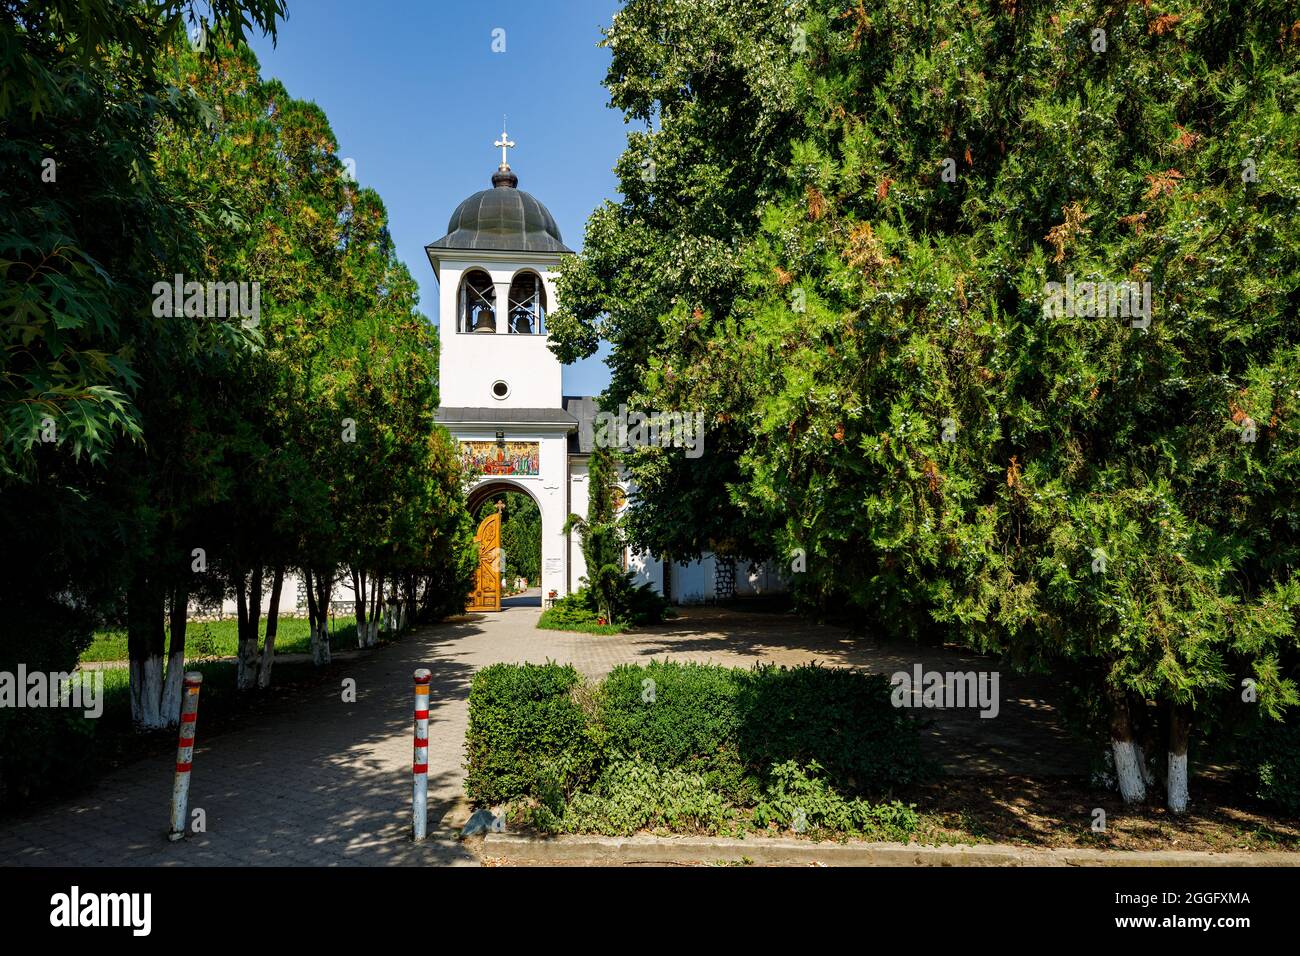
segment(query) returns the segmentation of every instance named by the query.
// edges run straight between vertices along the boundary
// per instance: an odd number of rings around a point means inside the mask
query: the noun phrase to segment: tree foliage
[[[463,594],[472,562],[472,529],[462,501],[460,468],[449,436],[436,425],[436,344],[430,325],[418,311],[416,283],[396,256],[383,203],[347,175],[325,113],[262,77],[243,39],[250,28],[272,33],[284,12],[281,0],[218,0],[211,4],[41,1],[0,5],[0,305],[5,311],[0,389],[0,511],[6,543],[0,598],[16,624],[0,660],[68,670],[96,623],[126,618],[132,663],[134,715],[146,727],[175,721],[186,604],[233,594],[240,604],[240,687],[269,682],[275,618],[259,653],[258,618],[268,584],[276,597],[288,569],[300,569],[313,584],[313,617],[322,626],[331,588],[343,568],[363,569],[374,583],[372,610],[398,600],[408,607],[404,620],[443,612]],[[157,292],[178,276],[184,280],[260,287],[260,311],[251,317],[161,307]],[[169,650],[164,619],[172,607]],[[162,657],[172,657],[164,687]]]
[[[1025,665],[1063,672],[1094,699],[1126,702],[1171,727],[1194,709],[1205,732],[1234,723],[1248,705],[1276,718],[1296,702],[1297,460],[1300,419],[1300,235],[1294,213],[1300,188],[1300,30],[1283,2],[1109,6],[879,2],[749,5],[630,2],[606,38],[616,53],[607,86],[629,119],[660,122],[631,137],[619,168],[624,199],[592,214],[582,257],[564,271],[560,355],[585,354],[600,335],[613,341],[614,397],[652,408],[703,408],[710,424],[707,475],[657,449],[628,461],[646,500],[632,539],[662,552],[701,546],[680,529],[742,525],[732,537],[706,531],[713,547],[744,539],[782,560],[801,548],[808,570],[793,577],[800,596],[814,605],[847,602],[882,629],[909,635],[935,630]],[[1044,309],[1050,283],[1151,283],[1152,320]],[[695,480],[708,494],[657,504],[662,494]],[[715,225],[732,242],[714,258],[686,249],[709,245]],[[640,157],[658,156],[653,183],[640,178]],[[730,186],[751,200],[727,205]]]

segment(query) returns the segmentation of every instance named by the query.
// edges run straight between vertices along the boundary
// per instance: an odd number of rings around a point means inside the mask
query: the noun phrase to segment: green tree
[[[577,528],[587,571],[583,580],[593,599],[597,613],[608,622],[614,622],[621,613],[620,598],[627,588],[627,577],[622,566],[624,540],[615,506],[615,493],[618,489],[618,465],[613,453],[607,449],[596,448],[588,461],[588,512],[585,519],[575,514],[570,515],[564,527],[565,534]]]
[[[374,643],[380,613],[401,603],[413,614],[420,580],[455,578],[460,570],[421,564],[432,556],[460,568],[464,540],[458,469],[447,469],[449,440],[436,424],[436,342],[428,322],[418,311],[416,284],[396,255],[380,197],[353,182],[340,160],[328,119],[316,105],[294,100],[277,81],[262,81],[251,50],[223,49],[219,57],[185,56],[177,66],[183,78],[214,103],[219,119],[212,137],[198,142],[170,136],[158,151],[175,187],[197,207],[228,196],[227,214],[208,220],[205,237],[211,271],[261,282],[260,348],[236,374],[224,415],[233,435],[224,464],[237,483],[223,499],[217,559],[240,609],[239,687],[268,684],[276,631],[274,599],[259,667],[259,617],[265,579],[276,592],[287,568],[300,568],[307,585],[313,652],[318,664],[329,660],[326,626],[331,594],[343,568],[355,587],[358,637],[363,646]]]
[[[232,354],[249,348],[249,337],[235,324],[181,322],[153,311],[153,283],[195,260],[194,215],[161,186],[150,161],[157,127],[168,122],[198,134],[208,117],[203,103],[160,74],[157,66],[186,41],[186,23],[198,23],[197,5],[174,0],[145,6],[120,0],[90,4],[63,0],[0,5],[0,308],[7,319],[0,328],[0,422],[0,513],[7,515],[0,596],[22,641],[7,643],[3,658],[68,670],[97,622],[120,612],[122,592],[149,593],[157,615],[130,629],[134,658],[161,657],[163,602],[177,571],[173,561],[150,550],[151,538],[176,533],[175,514],[195,505],[194,488],[174,479],[155,486],[171,495],[168,515],[141,488],[140,462],[150,428],[160,454],[181,458],[194,452],[187,428],[203,416],[193,391],[173,392],[173,385],[207,377]],[[206,6],[211,36],[239,40],[250,27],[273,34],[284,11],[280,0],[219,0]],[[164,692],[160,679],[132,697],[136,719],[156,726]],[[157,556],[156,573],[142,577],[132,569]]]
[[[1229,10],[1181,3],[1103,9],[1083,3],[973,10],[960,4],[881,0],[842,10],[827,1],[794,6],[803,31],[766,69],[787,79],[794,107],[766,147],[742,156],[727,178],[761,193],[754,223],[727,227],[738,277],[722,292],[673,285],[688,260],[675,237],[709,228],[646,220],[629,165],[620,165],[625,202],[593,213],[582,258],[566,272],[567,324],[552,323],[579,355],[601,334],[614,343],[615,390],[659,409],[694,401],[745,441],[710,441],[708,457],[731,454],[728,514],[779,556],[802,548],[808,570],[795,576],[797,592],[813,605],[848,602],[877,627],[902,635],[934,630],[1023,666],[1054,670],[1084,692],[1108,728],[1125,798],[1142,798],[1149,749],[1161,749],[1169,807],[1185,808],[1188,738],[1226,733],[1242,714],[1241,681],[1253,681],[1254,706],[1277,717],[1296,702],[1296,483],[1300,237],[1293,212],[1300,179],[1297,153],[1300,39],[1282,2],[1251,2]],[[673,3],[631,3],[615,23],[612,88],[638,90],[664,106],[652,142],[676,137],[718,150],[706,131],[729,116],[739,93],[714,89],[706,76],[736,50],[773,42],[769,21],[733,16],[723,51],[694,66],[689,38],[664,51],[617,43],[630,18],[637,38],[705,36],[732,7],[718,2],[689,18]],[[1050,308],[1048,283],[1151,283],[1152,318]],[[684,517],[656,504],[662,452],[630,457],[629,470],[645,492],[640,528]],[[639,342],[622,342],[618,322],[644,306]],[[651,205],[693,202],[708,181],[694,182]],[[603,262],[621,262],[635,278],[617,282]]]
[[[601,43],[612,52],[606,83],[611,102],[635,128],[616,166],[622,202],[602,204],[589,218],[582,254],[562,262],[557,290],[561,308],[547,318],[554,352],[565,362],[593,354],[600,340],[610,341],[612,381],[603,398],[607,408],[707,410],[708,453],[694,461],[661,449],[638,449],[624,460],[643,498],[657,502],[654,509],[631,509],[626,522],[629,538],[639,549],[684,560],[710,550],[729,555],[763,557],[770,551],[770,526],[763,513],[736,511],[743,504],[726,501],[725,489],[741,481],[736,461],[750,439],[730,410],[737,383],[716,374],[709,332],[743,288],[744,271],[738,254],[758,225],[757,213],[784,182],[783,155],[799,115],[793,56],[799,5],[780,0],[646,0],[624,4]]]

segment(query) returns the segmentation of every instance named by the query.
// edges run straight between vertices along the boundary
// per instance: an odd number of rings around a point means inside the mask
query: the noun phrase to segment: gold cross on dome
[[[505,118],[503,115],[503,130],[500,139],[494,142],[495,147],[501,148],[502,152],[502,157],[501,166],[508,169],[507,152],[507,148],[514,148],[516,144],[508,138],[505,128]]]
[[[496,511],[500,514],[504,511],[505,507],[505,503],[499,499],[495,504]]]

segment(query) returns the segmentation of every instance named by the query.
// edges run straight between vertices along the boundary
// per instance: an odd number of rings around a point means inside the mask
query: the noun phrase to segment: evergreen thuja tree
[[[622,614],[620,598],[627,580],[621,562],[624,541],[614,508],[614,493],[617,488],[617,461],[608,449],[596,449],[590,458],[588,481],[588,513],[585,520],[577,515],[570,515],[564,530],[566,534],[574,528],[578,530],[582,552],[587,566],[585,585],[590,591],[598,614],[608,622],[614,622],[616,613]]]
[[[1179,813],[1188,806],[1189,744],[1225,738],[1240,721],[1283,718],[1297,703],[1300,585],[1295,466],[1300,450],[1300,341],[1297,337],[1300,38],[1291,6],[1278,0],[1232,4],[970,4],[955,0],[810,0],[781,7],[801,22],[777,33],[770,4],[750,15],[727,0],[692,5],[631,0],[613,30],[612,100],[631,119],[657,118],[654,131],[631,138],[620,169],[654,168],[648,184],[623,176],[625,202],[593,213],[583,251],[563,272],[565,313],[551,328],[585,355],[600,334],[611,342],[612,396],[645,407],[702,409],[710,426],[708,498],[677,496],[658,455],[630,456],[631,476],[649,503],[629,524],[634,543],[686,554],[703,544],[649,525],[687,526],[681,512],[726,490],[726,534],[806,556],[793,586],[808,602],[852,607],[879,632],[907,636],[930,630],[1016,665],[1051,672],[1088,704],[1086,726],[1108,741],[1125,800],[1141,801],[1163,770],[1167,806]],[[721,236],[727,255],[712,260],[707,235]],[[669,36],[671,50],[643,39]]]

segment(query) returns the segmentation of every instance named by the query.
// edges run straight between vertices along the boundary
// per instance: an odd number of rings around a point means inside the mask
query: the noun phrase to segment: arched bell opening
[[[536,272],[526,270],[515,274],[509,289],[509,306],[507,331],[516,334],[542,334],[546,309],[546,296],[544,284],[541,278]]]
[[[476,269],[467,273],[462,280],[459,293],[459,304],[458,331],[472,333],[496,333],[496,295],[494,283],[487,272]]]

